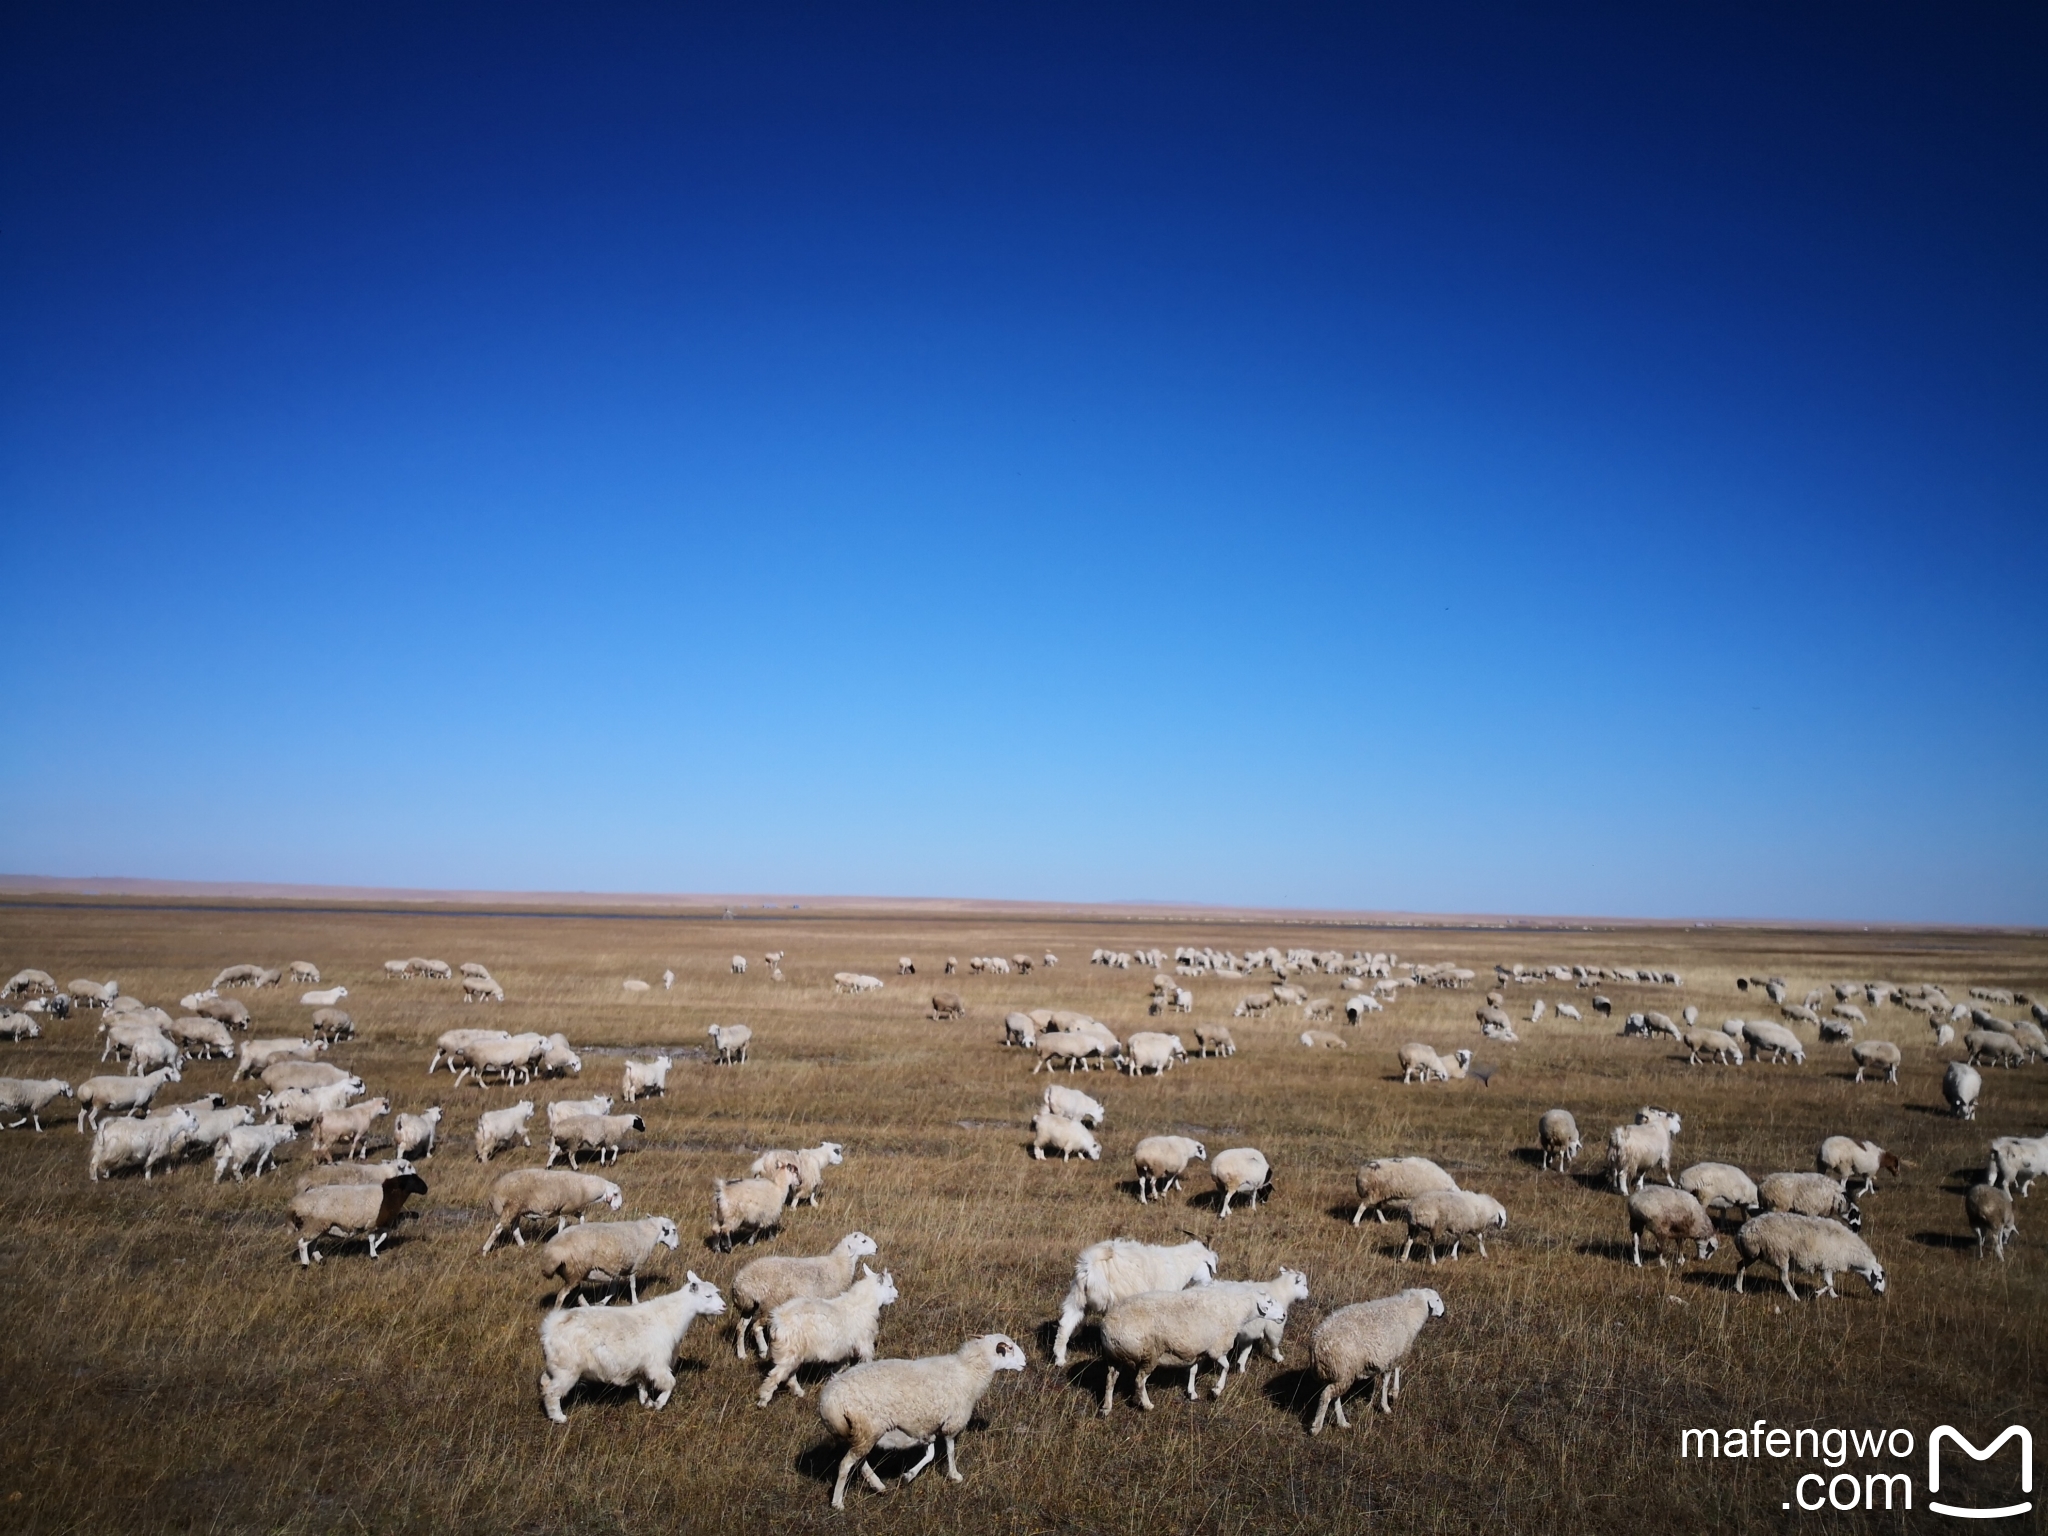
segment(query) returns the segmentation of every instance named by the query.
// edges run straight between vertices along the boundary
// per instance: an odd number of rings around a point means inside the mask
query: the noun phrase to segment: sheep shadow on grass
[[[800,1476],[826,1489],[835,1483],[838,1465],[847,1448],[843,1442],[827,1437],[796,1454],[791,1467]],[[904,1487],[899,1476],[917,1463],[925,1455],[922,1448],[897,1451],[877,1448],[867,1458],[868,1464],[889,1487],[888,1492],[893,1495]],[[977,1413],[959,1439],[963,1476],[970,1435],[989,1429],[989,1422]],[[846,1492],[849,1503],[857,1497],[878,1498],[855,1470],[849,1474]],[[943,1449],[921,1476],[942,1483],[946,1477]]]
[[[1260,1388],[1261,1393],[1274,1408],[1298,1419],[1305,1431],[1323,1386],[1322,1380],[1312,1369],[1296,1368],[1275,1372]]]
[[[1973,1236],[1931,1231],[1923,1231],[1912,1234],[1910,1240],[1920,1246],[1943,1250],[1955,1251],[1974,1250],[1979,1246]]]

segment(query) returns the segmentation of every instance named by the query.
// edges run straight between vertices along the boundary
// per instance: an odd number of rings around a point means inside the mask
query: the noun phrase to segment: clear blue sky
[[[0,869],[22,872],[473,887],[923,894],[1572,913],[2048,922],[2048,24],[2039,6],[620,6],[98,6],[10,5],[0,25],[0,512],[8,578]]]

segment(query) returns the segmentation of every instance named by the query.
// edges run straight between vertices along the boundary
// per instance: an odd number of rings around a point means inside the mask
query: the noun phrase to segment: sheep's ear
[[[873,1278],[874,1274],[870,1266],[863,1262],[862,1267],[863,1275],[868,1278]]]
[[[702,1284],[700,1278],[693,1269],[686,1271],[687,1279],[687,1283],[692,1284]]]

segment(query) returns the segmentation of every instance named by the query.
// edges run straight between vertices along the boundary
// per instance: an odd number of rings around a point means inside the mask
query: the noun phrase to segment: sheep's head
[[[981,1346],[981,1351],[994,1371],[1022,1371],[1026,1365],[1025,1355],[1021,1347],[1007,1336],[1000,1334],[985,1335],[973,1342]]]
[[[1424,1301],[1428,1316],[1439,1317],[1444,1315],[1445,1310],[1441,1295],[1433,1289],[1425,1288],[1417,1288],[1406,1293]]]
[[[875,1255],[878,1251],[878,1247],[874,1239],[863,1232],[856,1231],[845,1236],[838,1246],[841,1251],[851,1256]]]
[[[655,1220],[658,1244],[675,1251],[679,1246],[679,1232],[676,1225],[671,1219],[658,1216]]]
[[[606,1181],[603,1187],[604,1192],[601,1198],[610,1209],[617,1210],[622,1207],[622,1191],[616,1184]]]
[[[821,1150],[824,1155],[826,1163],[831,1166],[837,1166],[843,1163],[844,1148],[842,1144],[827,1141],[821,1144]]]
[[[1886,1277],[1882,1266],[1874,1261],[1867,1269],[1857,1268],[1852,1271],[1865,1277],[1874,1295],[1883,1295],[1886,1290]]]

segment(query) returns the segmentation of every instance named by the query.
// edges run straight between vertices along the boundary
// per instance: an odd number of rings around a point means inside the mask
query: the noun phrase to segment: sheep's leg
[[[1786,1259],[1781,1262],[1780,1266],[1782,1283],[1789,1296],[1796,1301],[1801,1299],[1792,1282],[1790,1260]]]
[[[1333,1386],[1332,1391],[1331,1407],[1339,1427],[1346,1429],[1352,1428],[1344,1409],[1343,1396],[1344,1388]]]
[[[298,1261],[303,1268],[310,1264],[309,1253],[310,1239],[300,1238],[297,1243]]]
[[[540,1386],[544,1409],[548,1418],[555,1423],[566,1423],[566,1416],[561,1407],[562,1398],[576,1385],[576,1377],[571,1373],[548,1370],[541,1373]]]
[[[1309,1429],[1312,1436],[1320,1433],[1330,1406],[1338,1390],[1334,1382],[1325,1385],[1319,1397],[1316,1410]]]
[[[944,1436],[947,1464],[947,1479],[958,1483],[963,1479],[957,1467],[956,1454],[956,1437],[949,1434]]]
[[[864,1479],[875,1492],[886,1494],[887,1490],[886,1485],[863,1458],[861,1465],[861,1471]]]
[[[1641,1235],[1638,1230],[1632,1234],[1633,1260],[1635,1267],[1641,1268],[1642,1264],[1641,1255]]]
[[[902,1473],[902,1481],[906,1485],[915,1479],[935,1459],[937,1452],[936,1440],[926,1442],[924,1455],[913,1467]]]
[[[1219,1373],[1210,1393],[1212,1400],[1221,1397],[1230,1374],[1230,1358],[1226,1349],[1219,1363]],[[1198,1368],[1191,1368],[1191,1377]]]
[[[797,1395],[802,1396],[801,1386],[792,1379],[796,1368],[793,1363],[777,1363],[771,1371],[757,1395],[757,1407],[766,1407],[784,1383],[788,1382],[792,1389]]]
[[[1116,1366],[1110,1365],[1107,1370],[1101,1412],[1101,1416],[1107,1416],[1112,1412],[1114,1400],[1113,1393],[1118,1374]]]
[[[1084,1320],[1084,1310],[1070,1298],[1063,1307],[1054,1343],[1053,1362],[1056,1367],[1065,1366],[1068,1345],[1073,1334]]]
[[[1140,1408],[1150,1412],[1155,1406],[1149,1397],[1148,1384],[1152,1370],[1148,1367],[1135,1372],[1134,1385],[1135,1400]]]
[[[389,1235],[382,1233],[371,1233],[368,1240],[369,1255],[372,1260],[377,1259],[380,1245]]]
[[[651,1405],[656,1411],[663,1409],[670,1399],[676,1383],[676,1378],[671,1368],[665,1362],[651,1374],[652,1384],[660,1390]]]
[[[1822,1273],[1823,1279],[1822,1287],[1815,1293],[1816,1299],[1821,1296],[1839,1297],[1833,1286],[1833,1270],[1823,1269]]]
[[[629,1300],[631,1305],[637,1305],[637,1271],[630,1271],[627,1277],[629,1288]]]
[[[1480,1253],[1483,1258],[1488,1256],[1483,1232],[1475,1234],[1475,1239],[1478,1244]],[[1454,1249],[1454,1257],[1456,1256]]]
[[[1186,1386],[1186,1394],[1191,1401],[1197,1397],[1197,1378],[1200,1366],[1199,1356],[1188,1368],[1188,1378]]]
[[[765,1361],[770,1358],[770,1348],[765,1330],[757,1313],[753,1330],[756,1345],[760,1358]]]
[[[1400,1256],[1400,1261],[1404,1262],[1408,1261],[1414,1240],[1412,1234],[1404,1244]]]
[[[1228,1214],[1233,1190],[1225,1189],[1223,1193],[1223,1198],[1219,1214],[1219,1219],[1226,1219]]]

